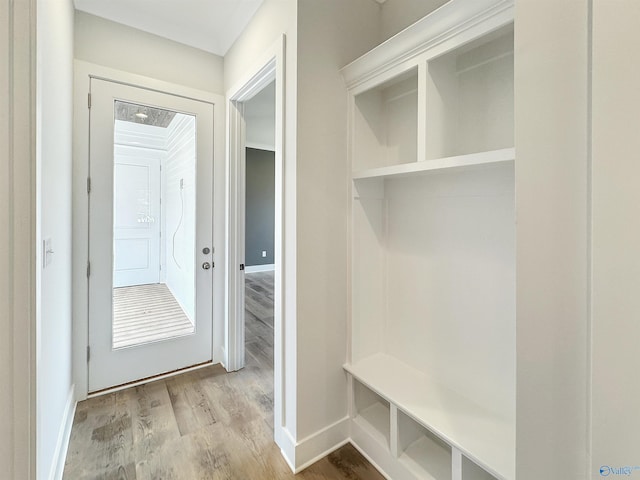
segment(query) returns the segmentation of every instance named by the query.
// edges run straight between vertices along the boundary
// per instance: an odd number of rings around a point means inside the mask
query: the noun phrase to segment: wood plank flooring
[[[113,289],[113,348],[119,348],[146,343],[194,333],[194,326],[181,307],[166,284],[150,284],[117,288]]]
[[[245,275],[245,356],[247,363],[256,363],[272,381],[273,373],[273,346],[274,332],[273,299],[274,292],[273,287],[274,279],[273,272],[257,272]]]
[[[267,479],[336,480],[383,480],[382,476],[350,445],[346,445],[294,477],[273,440],[273,274],[268,272],[246,274],[246,322],[247,366],[239,372],[228,373],[218,365],[80,402],[75,416],[64,474],[64,480],[256,480]]]

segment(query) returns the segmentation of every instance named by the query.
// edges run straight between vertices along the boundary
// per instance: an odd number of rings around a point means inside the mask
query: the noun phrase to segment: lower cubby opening
[[[473,462],[467,458],[463,456],[462,463],[462,480],[497,480],[495,477],[484,470]]]
[[[390,403],[358,381],[354,380],[354,420],[374,438],[388,449],[390,445]]]
[[[403,412],[398,410],[398,452],[400,461],[418,478],[428,480],[451,480],[452,476],[451,447]]]

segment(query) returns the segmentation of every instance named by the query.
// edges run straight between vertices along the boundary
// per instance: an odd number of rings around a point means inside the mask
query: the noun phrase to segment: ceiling
[[[121,101],[115,101],[115,118],[118,120],[166,128],[171,122],[175,116],[176,112],[136,104],[128,103]]]
[[[119,23],[219,55],[223,57],[247,25],[264,0],[88,0],[75,0],[76,9]]]

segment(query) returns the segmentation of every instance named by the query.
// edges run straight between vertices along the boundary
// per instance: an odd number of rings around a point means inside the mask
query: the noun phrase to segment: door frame
[[[73,339],[73,375],[77,402],[86,399],[88,394],[88,341],[89,335],[87,263],[89,256],[88,230],[89,202],[87,191],[87,179],[89,175],[89,111],[88,98],[90,78],[95,78],[212,104],[214,108],[214,225],[213,243],[215,268],[213,274],[213,363],[224,361],[224,317],[225,303],[224,289],[226,273],[225,236],[224,220],[225,216],[225,150],[224,146],[225,126],[225,103],[224,96],[102,66],[75,59],[74,64],[73,213]]]
[[[227,309],[226,313],[227,323],[226,334],[227,370],[234,371],[243,367],[245,355],[244,318],[244,273],[239,266],[245,263],[245,181],[246,125],[244,117],[244,104],[275,79],[275,172],[274,285],[274,433],[276,442],[281,446],[288,443],[284,438],[288,433],[284,427],[286,388],[284,380],[287,367],[284,360],[285,340],[285,319],[283,313],[285,294],[284,290],[283,263],[285,251],[284,242],[284,185],[285,157],[284,152],[285,130],[285,35],[281,36],[226,94],[227,108],[227,167],[228,207],[226,221],[227,235],[226,239],[228,274],[225,290]],[[295,390],[295,385],[289,385],[289,393]]]

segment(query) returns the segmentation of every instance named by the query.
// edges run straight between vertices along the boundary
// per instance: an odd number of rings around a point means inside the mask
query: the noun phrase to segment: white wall
[[[588,432],[587,414],[588,334],[588,58],[589,0],[517,0],[515,14],[515,113],[517,246],[516,250],[517,374],[517,433],[516,472],[518,480],[549,479],[559,480],[587,478]]]
[[[266,116],[254,116],[252,117],[245,117],[247,126],[246,133],[246,146],[250,148],[258,148],[258,149],[274,151],[275,149],[275,144],[274,140],[275,136],[275,118]]]
[[[259,93],[245,104],[246,138],[246,143],[247,147],[275,151],[275,81],[268,85]]]
[[[387,0],[381,5],[380,32],[379,41],[381,42],[389,38],[415,22],[445,3],[449,0]]]
[[[346,88],[339,69],[378,44],[378,6],[369,0],[357,0],[346,3],[341,0],[322,1],[300,0],[298,8],[298,143],[297,170],[297,267],[298,439],[303,439],[347,416],[347,385],[342,366],[346,359],[347,291],[347,228],[348,216],[347,97]]]
[[[640,147],[639,123],[640,101],[640,53],[636,47],[640,41],[638,22],[640,15],[640,3],[635,0],[619,0],[611,2],[593,2],[593,54],[592,247],[592,441],[592,460],[589,478],[604,478],[599,474],[600,467],[640,467],[640,416],[637,403],[640,396],[639,356],[640,322],[640,297],[637,292],[640,281],[640,165],[637,158]],[[633,469],[628,478],[640,478],[640,471]],[[627,475],[611,475],[621,479]]]
[[[77,11],[75,15],[75,58],[81,60],[202,90],[217,93],[223,93],[223,61],[222,57],[117,23],[82,12]]]
[[[72,2],[68,0],[40,0],[37,4],[38,9],[37,130],[37,140],[39,228],[36,246],[40,254],[41,239],[51,238],[54,252],[51,263],[45,268],[37,269],[39,286],[37,366],[38,370],[37,419],[38,478],[51,478],[56,475],[55,468],[63,468],[64,458],[59,461],[59,456],[64,454],[66,429],[75,401],[72,388],[71,330],[72,314],[71,310],[72,218],[71,168],[72,162],[73,18],[74,14]]]
[[[194,116],[177,114],[166,129],[167,141],[166,145],[167,153],[166,162],[163,171],[163,201],[164,219],[163,238],[165,245],[166,284],[191,321],[195,322],[195,277],[196,255],[195,233],[196,229],[196,122]],[[183,179],[183,188],[179,185]]]
[[[226,91],[235,86],[247,73],[248,69],[261,59],[262,54],[279,39],[282,34],[286,35],[287,52],[286,56],[287,70],[297,64],[297,0],[265,0],[245,30],[237,39],[224,57],[224,87]],[[291,99],[295,106],[295,68],[287,77],[287,99]],[[289,120],[295,120],[294,116]]]

